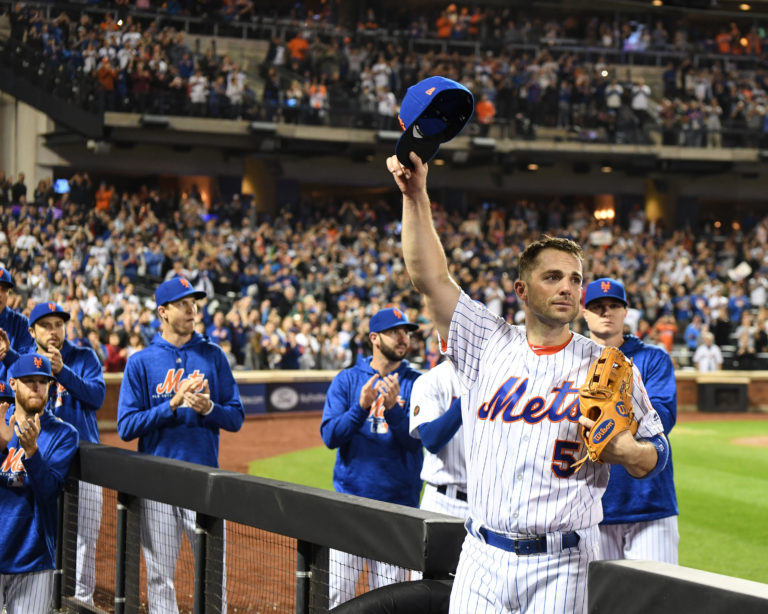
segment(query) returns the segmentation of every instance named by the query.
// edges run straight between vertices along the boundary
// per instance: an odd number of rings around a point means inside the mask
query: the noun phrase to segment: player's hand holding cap
[[[412,150],[425,163],[432,159],[442,143],[449,141],[459,134],[470,119],[474,110],[474,99],[470,91],[460,83],[441,76],[431,76],[408,88],[400,107],[399,120],[403,132],[396,146],[396,154],[401,164],[408,168],[413,168],[408,155]]]

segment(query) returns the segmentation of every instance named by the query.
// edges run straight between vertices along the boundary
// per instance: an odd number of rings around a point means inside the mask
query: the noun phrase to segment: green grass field
[[[734,439],[750,437],[768,437],[768,421],[727,421],[723,422],[689,422],[678,425],[673,432],[671,440],[680,513],[679,525],[681,537],[679,551],[681,565],[722,574],[768,583],[768,447],[737,445],[731,443]],[[331,476],[336,454],[323,446],[252,462],[248,465],[250,474],[332,490]]]

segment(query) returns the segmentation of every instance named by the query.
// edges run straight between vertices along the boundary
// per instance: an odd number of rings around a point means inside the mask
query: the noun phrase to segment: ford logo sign
[[[299,403],[299,394],[295,389],[286,386],[282,386],[273,390],[270,395],[270,403],[276,410],[285,411],[294,409]]]

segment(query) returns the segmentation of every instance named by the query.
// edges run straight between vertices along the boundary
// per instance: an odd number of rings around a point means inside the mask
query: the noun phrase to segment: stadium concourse
[[[513,134],[535,140],[538,127],[557,128],[586,141],[645,143],[660,139],[664,144],[691,147],[754,147],[766,143],[766,75],[758,66],[765,56],[765,19],[748,17],[715,19],[694,11],[685,16],[661,11],[649,18],[646,4],[622,3],[579,11],[567,6],[556,18],[549,7],[425,5],[355,12],[342,3],[333,9],[326,3],[316,12],[303,3],[264,7],[251,1],[234,3],[202,2],[164,3],[161,9],[142,3],[116,2],[61,10],[7,2],[6,11],[10,43],[22,46],[12,52],[48,89],[90,111],[100,110],[175,115],[398,129],[393,115],[408,86],[429,74],[442,74],[464,83],[488,102],[485,118],[476,128],[479,134]],[[212,44],[196,49],[189,33],[263,42],[261,54],[245,57]],[[651,66],[633,77],[623,64]]]

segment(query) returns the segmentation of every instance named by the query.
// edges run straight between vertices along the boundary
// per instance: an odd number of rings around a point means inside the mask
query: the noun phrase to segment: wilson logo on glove
[[[596,426],[594,434],[592,438],[593,443],[599,443],[605,437],[611,434],[614,428],[615,424],[614,420],[607,420],[597,428]]]

